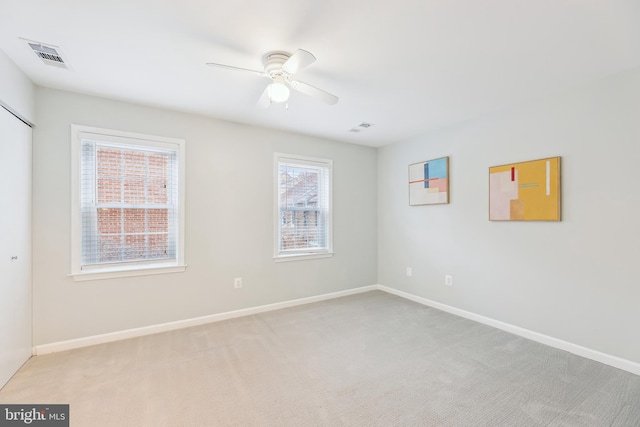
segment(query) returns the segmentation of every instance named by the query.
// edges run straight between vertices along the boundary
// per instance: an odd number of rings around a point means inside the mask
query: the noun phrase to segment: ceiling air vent
[[[36,55],[47,65],[54,66],[60,68],[68,68],[59,50],[55,48],[41,44],[37,43],[27,42]]]
[[[365,122],[363,122],[350,129],[349,132],[353,132],[356,133],[369,128],[374,125],[373,124]]]

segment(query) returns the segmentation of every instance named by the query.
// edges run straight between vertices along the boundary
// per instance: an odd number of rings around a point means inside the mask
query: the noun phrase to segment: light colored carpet
[[[1,403],[70,403],[71,427],[208,426],[617,426],[640,426],[640,377],[467,320],[378,291],[175,331],[32,358],[0,392]]]

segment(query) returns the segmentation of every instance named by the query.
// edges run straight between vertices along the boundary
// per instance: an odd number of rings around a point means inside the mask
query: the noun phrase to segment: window
[[[275,244],[274,257],[276,261],[325,257],[332,256],[332,221],[331,202],[332,180],[332,161],[328,160],[276,153],[274,159],[276,207],[275,218]]]
[[[72,274],[76,280],[83,280],[169,272],[184,271],[184,140],[157,137],[72,125],[73,172],[72,185]]]

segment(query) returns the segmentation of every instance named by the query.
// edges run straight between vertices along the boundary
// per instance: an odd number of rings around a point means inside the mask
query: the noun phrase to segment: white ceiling
[[[402,0],[398,1],[340,0],[0,0],[0,48],[38,85],[205,115],[233,121],[299,132],[347,142],[378,146],[399,141],[421,133],[640,65],[640,0]],[[298,79],[340,96],[338,104],[330,107],[300,93],[292,94],[287,112],[282,108],[258,109],[255,104],[268,80],[258,76],[205,66],[204,62],[217,62],[261,71],[263,54],[275,50],[294,51],[300,47],[313,53],[318,61],[296,74]],[[72,70],[62,70],[42,64],[20,37],[58,46]],[[359,133],[348,131],[363,120],[375,125]]]

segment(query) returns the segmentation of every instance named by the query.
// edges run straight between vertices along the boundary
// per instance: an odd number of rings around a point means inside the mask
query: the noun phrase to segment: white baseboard
[[[503,330],[528,339],[633,373],[640,376],[640,363],[627,360],[533,331],[480,315],[392,288],[378,284],[353,289],[249,308],[149,326],[58,342],[34,346],[32,355],[40,355],[79,348],[126,339],[201,325],[290,307],[322,301],[375,290],[379,290],[446,312]]]
[[[536,332],[500,321],[431,300],[402,291],[382,285],[375,285],[376,289],[443,311],[506,331],[519,336],[556,348],[629,372],[640,376],[640,363],[635,362],[588,348],[569,342]]]
[[[33,346],[33,355],[41,355],[84,347],[121,340],[200,325],[281,309],[366,292],[379,289],[377,285],[371,285],[358,288],[277,303],[243,309],[172,322],[114,332],[75,339]]]

